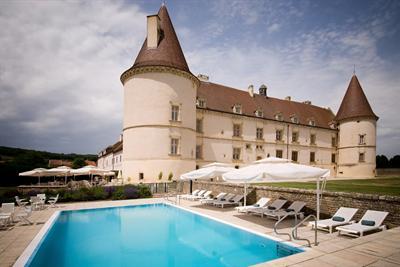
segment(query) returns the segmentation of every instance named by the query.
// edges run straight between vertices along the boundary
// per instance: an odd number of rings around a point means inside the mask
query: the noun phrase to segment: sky
[[[311,100],[313,104],[331,108],[336,114],[354,70],[374,111],[379,117],[377,132],[377,154],[392,156],[400,153],[400,126],[398,96],[400,89],[400,1],[372,0],[308,1],[304,0],[288,1],[252,1],[220,0],[204,1],[184,0],[178,1],[168,0],[166,4],[190,69],[196,75],[200,73],[209,75],[210,81],[245,90],[252,83],[256,89],[263,83],[267,85],[269,95],[280,98],[291,96],[294,101]],[[123,88],[119,78],[122,72],[132,66],[146,35],[146,16],[157,13],[162,1],[133,1],[12,1],[2,0],[0,7],[0,145],[67,153],[96,153],[117,141],[122,130]]]

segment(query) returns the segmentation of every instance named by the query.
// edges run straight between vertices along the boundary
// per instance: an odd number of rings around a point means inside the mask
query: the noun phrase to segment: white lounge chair
[[[15,204],[13,203],[2,203],[0,213],[0,222],[2,227],[8,227],[9,224],[13,221],[13,217],[15,209]]]
[[[243,200],[243,195],[237,195],[232,198],[232,199],[219,202],[218,203],[214,203],[214,205],[223,208],[229,206],[235,206],[240,205],[242,198]]]
[[[197,200],[195,201],[203,199],[208,199],[209,197],[212,193],[212,191],[206,191],[205,193],[199,196],[194,196],[189,200]]]
[[[194,190],[191,194],[187,194],[179,195],[179,198],[184,199],[185,199],[190,196],[194,196],[198,194],[200,191],[200,189],[198,189]]]
[[[213,201],[212,204],[213,205],[218,205],[220,203],[225,203],[225,202],[230,200],[232,199],[237,195],[230,193],[226,194],[225,196],[218,200]]]
[[[267,198],[263,197],[259,199],[255,204],[251,205],[250,205],[239,207],[234,208],[239,212],[247,213],[251,211],[252,210],[259,208],[262,208],[266,206],[270,200],[270,198]]]
[[[358,210],[358,209],[354,208],[340,207],[332,217],[333,218],[325,219],[317,221],[317,229],[327,231],[329,231],[329,233],[332,233],[335,227],[342,226],[353,222],[352,219]],[[316,222],[312,221],[308,224],[312,226],[312,229],[315,228],[315,223]]]
[[[265,212],[269,211],[276,210],[276,211],[280,209],[286,204],[287,200],[281,199],[275,199],[271,204],[266,207],[261,208],[257,208],[250,211],[251,214],[261,215],[261,217],[263,217]]]
[[[48,203],[51,205],[49,206],[55,208],[58,207],[56,204],[59,198],[59,194],[57,194],[56,197],[50,197],[48,201]]]
[[[389,213],[387,212],[377,211],[371,210],[367,210],[359,222],[343,226],[337,227],[338,233],[340,235],[345,235],[359,237],[357,236],[362,236],[367,232],[377,230],[382,230],[380,231],[386,230],[386,226],[382,224],[385,219]]]
[[[29,202],[25,199],[21,199],[17,196],[15,196],[15,198],[16,202],[19,207],[25,207]]]
[[[286,216],[303,216],[303,214],[301,211],[306,205],[306,203],[301,201],[294,201],[287,209],[273,210],[269,210],[263,213],[267,216],[267,217],[279,220],[283,217]]]
[[[201,199],[200,202],[202,204],[211,204],[215,201],[220,200],[226,195],[227,195],[226,193],[222,192],[218,194],[215,198],[211,198]]]
[[[200,197],[206,193],[208,191],[206,190],[200,190],[202,191],[198,192],[198,194],[191,196],[189,196],[185,199],[189,200],[193,200],[198,197]]]
[[[31,217],[32,211],[31,207],[24,207],[18,210],[14,213],[14,218],[17,220],[24,221],[28,224],[33,224],[33,222],[29,220],[30,215]]]

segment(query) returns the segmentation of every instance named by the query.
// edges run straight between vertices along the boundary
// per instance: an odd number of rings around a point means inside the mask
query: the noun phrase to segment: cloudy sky
[[[353,72],[353,64],[365,92],[375,112],[380,118],[378,122],[378,153],[390,156],[400,153],[400,126],[398,96],[400,89],[400,1],[369,0],[351,1],[346,0],[336,1],[233,1],[178,1],[168,0],[167,6],[190,68],[194,74],[202,73],[210,76],[211,81],[243,89],[253,83],[257,89],[261,83],[267,84],[270,95],[281,98],[290,95],[296,101],[311,100],[314,104],[332,108],[336,113]],[[132,65],[145,37],[146,15],[158,12],[161,1],[12,1],[2,0],[0,7],[0,145],[37,149],[58,152],[95,153],[117,140],[122,128],[122,114],[123,92],[119,77],[121,73]]]

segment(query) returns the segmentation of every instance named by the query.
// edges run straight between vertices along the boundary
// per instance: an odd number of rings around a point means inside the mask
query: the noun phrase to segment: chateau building
[[[238,168],[259,159],[269,156],[288,158],[295,162],[331,169],[331,176],[344,177],[370,177],[375,175],[376,135],[376,123],[378,118],[374,113],[355,74],[353,75],[336,116],[330,109],[316,106],[309,101],[297,102],[290,98],[280,99],[270,96],[266,85],[261,85],[256,93],[252,85],[245,91],[210,82],[208,77],[204,75],[195,76],[191,73],[168,13],[167,9],[163,4],[157,15],[147,16],[147,36],[133,66],[120,75],[124,90],[124,102],[123,139],[99,153],[98,166],[112,170],[122,169],[123,180],[136,183],[145,182],[167,181],[170,175],[175,180],[182,174],[212,162],[221,162],[230,163]]]

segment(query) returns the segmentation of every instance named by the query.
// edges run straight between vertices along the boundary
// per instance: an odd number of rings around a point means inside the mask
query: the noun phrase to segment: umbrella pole
[[[318,177],[317,180],[317,220],[319,220],[320,214],[320,177]]]
[[[247,191],[247,183],[245,183],[244,186],[244,206],[246,206]]]
[[[38,183],[40,187],[40,176],[38,176]]]

